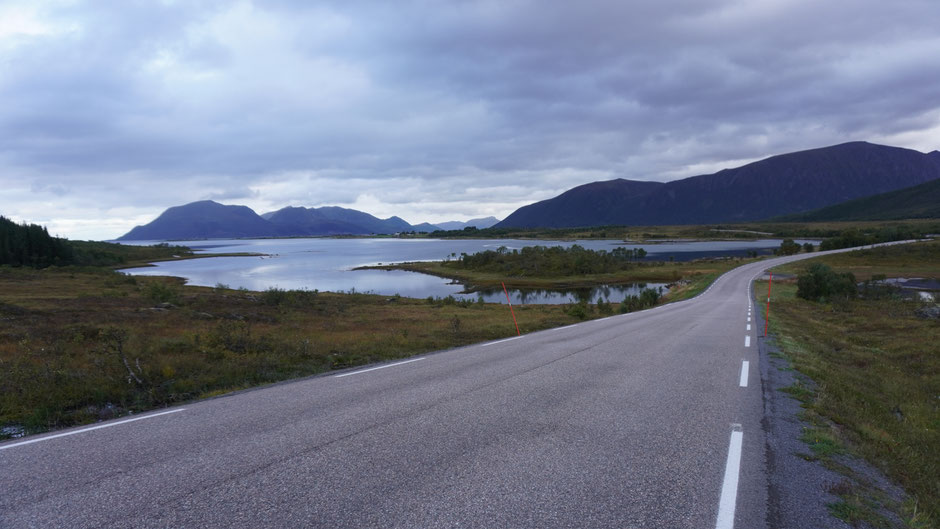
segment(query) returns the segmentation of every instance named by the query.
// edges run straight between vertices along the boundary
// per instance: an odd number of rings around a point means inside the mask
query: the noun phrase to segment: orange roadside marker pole
[[[517,335],[521,335],[514,313],[509,295],[508,296],[508,291],[505,286],[504,282],[501,282],[502,287],[503,286],[504,290],[510,310],[512,315],[513,321],[517,330]]]
[[[765,313],[765,327],[764,336],[766,339],[768,330],[769,318],[771,289],[772,283],[772,271],[770,271],[768,286],[767,305]]]

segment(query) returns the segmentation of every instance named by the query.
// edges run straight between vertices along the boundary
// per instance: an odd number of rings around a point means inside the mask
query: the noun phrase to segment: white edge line
[[[747,387],[748,383],[748,379],[749,361],[742,361],[742,366],[740,375],[739,386],[742,387]]]
[[[731,434],[729,448],[716,523],[716,529],[733,529],[735,508],[743,440],[743,432],[735,429]]]
[[[51,435],[35,439],[28,440],[2,446],[0,446],[0,450],[7,449],[30,444],[49,440],[62,437],[74,435],[95,430],[119,425],[137,421],[174,413],[180,412],[185,410],[185,408],[176,409],[132,418],[109,423],[58,434]]]
[[[515,336],[517,337],[513,337],[505,339],[487,343],[481,345],[481,347],[485,347],[510,341],[522,338],[522,336]]]
[[[387,364],[379,366],[341,374],[334,375],[334,378],[339,378],[363,373],[385,368],[392,367],[418,361],[426,359],[422,357],[420,358],[411,359],[394,363]]]

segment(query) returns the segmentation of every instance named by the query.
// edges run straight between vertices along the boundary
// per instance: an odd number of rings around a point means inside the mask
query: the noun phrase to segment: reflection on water
[[[594,304],[601,300],[614,303],[619,303],[629,296],[638,296],[643,289],[648,288],[656,289],[661,288],[665,289],[665,284],[659,283],[635,283],[620,285],[604,285],[597,287],[560,290],[527,289],[523,290],[513,289],[507,291],[513,304],[554,304],[577,303],[583,301]],[[494,289],[482,290],[471,294],[461,295],[461,297],[477,298],[482,297],[485,302],[500,303],[506,303],[506,293],[501,289]]]

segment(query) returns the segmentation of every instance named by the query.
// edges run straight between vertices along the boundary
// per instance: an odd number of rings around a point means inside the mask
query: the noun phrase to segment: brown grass
[[[0,267],[0,396],[0,427],[12,426],[34,432],[88,422],[118,414],[152,408],[260,384],[515,335],[515,328],[506,305],[465,303],[448,298],[429,301],[377,295],[271,291],[258,292],[183,286],[179,279],[129,276],[103,269],[63,270],[35,270]],[[516,317],[523,333],[580,321],[565,312],[566,306],[529,305],[516,307]],[[594,307],[588,307],[588,319],[599,315]],[[173,302],[167,309],[157,307],[163,301]]]

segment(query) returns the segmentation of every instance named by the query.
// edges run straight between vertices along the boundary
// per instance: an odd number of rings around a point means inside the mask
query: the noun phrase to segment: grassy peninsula
[[[702,290],[722,273],[749,260],[733,258],[703,259],[691,262],[643,262],[644,250],[625,247],[607,251],[589,250],[577,245],[566,248],[538,246],[525,247],[518,250],[510,250],[504,247],[471,255],[463,254],[439,261],[391,264],[363,268],[414,271],[456,280],[464,283],[467,292],[500,288],[504,282],[507,288],[564,290],[598,286],[656,282],[669,284],[668,300],[672,301],[693,296]]]

